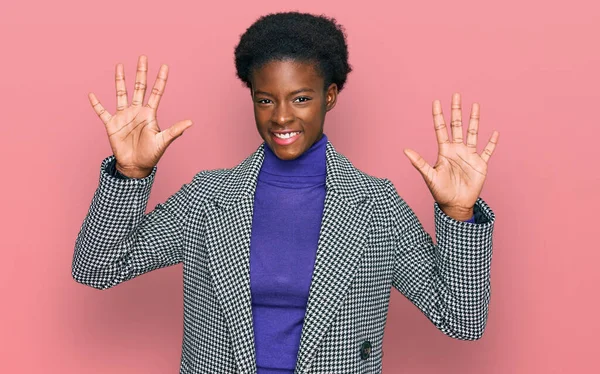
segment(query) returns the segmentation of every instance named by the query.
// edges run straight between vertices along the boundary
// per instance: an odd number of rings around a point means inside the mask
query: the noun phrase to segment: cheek
[[[319,117],[319,113],[321,112],[320,108],[320,104],[315,102],[310,104],[312,105],[308,105],[301,107],[297,107],[295,110],[295,114],[297,118],[300,118],[308,122],[312,122]]]
[[[302,118],[305,123],[313,125],[319,125],[323,118],[323,112],[320,105],[313,105],[315,106],[308,107],[298,113],[299,118]]]
[[[254,107],[254,115],[257,126],[263,126],[269,122],[270,116],[269,112],[267,110]]]

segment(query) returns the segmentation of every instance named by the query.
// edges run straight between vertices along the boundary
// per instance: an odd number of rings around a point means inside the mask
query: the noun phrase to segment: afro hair
[[[235,63],[238,77],[247,87],[251,88],[251,75],[254,70],[271,61],[289,59],[298,61],[315,63],[317,70],[324,79],[325,89],[334,82],[340,92],[343,88],[348,74],[352,69],[348,62],[348,51],[344,29],[332,18],[297,12],[285,12],[262,16],[241,35],[239,43],[235,49]]]

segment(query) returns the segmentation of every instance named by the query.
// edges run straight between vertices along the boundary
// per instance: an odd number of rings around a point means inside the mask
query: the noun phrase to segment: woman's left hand
[[[463,144],[463,133],[460,94],[456,93],[452,96],[451,118],[452,140],[449,136],[439,100],[433,101],[433,119],[438,145],[438,156],[436,164],[432,167],[416,152],[410,149],[405,149],[404,152],[414,166],[422,175],[435,200],[445,214],[457,220],[467,220],[472,217],[474,205],[481,192],[487,173],[487,164],[498,142],[499,133],[495,130],[481,154],[477,154],[477,136],[479,125],[479,106],[476,102],[472,106],[467,135],[467,142]]]

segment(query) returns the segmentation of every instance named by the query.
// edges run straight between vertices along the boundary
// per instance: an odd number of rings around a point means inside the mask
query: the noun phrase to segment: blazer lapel
[[[255,352],[251,303],[249,266],[250,250],[250,239],[252,222],[254,193],[258,174],[264,158],[262,144],[258,150],[230,172],[228,177],[214,197],[211,204],[207,204],[205,241],[209,257],[209,266],[217,296],[221,303],[231,335],[232,350],[236,358],[239,372],[248,373],[256,372]]]
[[[365,185],[360,181],[361,176],[345,157],[335,152],[333,145],[327,143],[327,172],[325,204],[314,269],[303,327],[296,367],[296,373],[303,373],[309,366],[314,354],[329,326],[337,314],[340,305],[344,299],[359,264],[372,213],[372,203],[366,190],[360,188]]]
[[[345,157],[337,153],[329,141],[326,152],[327,162],[326,195],[315,263],[296,367],[296,372],[301,372],[308,368],[318,345],[335,317],[358,267],[371,218],[372,203],[357,171]],[[249,261],[254,195],[258,174],[264,158],[264,149],[262,144],[253,154],[232,170],[206,207],[206,222],[205,241],[209,258],[209,269],[213,279],[215,292],[220,301],[230,331],[232,346],[239,372],[256,372],[256,360],[251,302]]]

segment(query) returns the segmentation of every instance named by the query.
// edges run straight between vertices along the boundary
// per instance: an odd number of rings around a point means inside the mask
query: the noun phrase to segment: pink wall
[[[180,119],[191,118],[196,124],[171,146],[161,161],[148,208],[163,201],[201,169],[233,166],[259,145],[247,90],[235,79],[233,48],[240,34],[262,13],[294,9],[335,16],[348,30],[351,62],[355,70],[325,126],[330,140],[360,168],[372,174],[390,178],[429,231],[433,234],[433,206],[429,191],[401,150],[410,146],[434,163],[436,148],[430,113],[431,100],[441,99],[447,114],[452,91],[462,92],[464,108],[476,101],[481,102],[481,145],[496,128],[501,136],[482,195],[497,214],[492,275],[492,299],[487,330],[479,342],[464,342],[445,337],[397,292],[393,293],[385,339],[384,373],[596,373],[598,364],[598,280],[597,215],[600,199],[599,155],[600,19],[597,2],[501,1],[422,1],[402,2],[329,0],[280,3],[239,1],[193,2],[56,1],[7,2],[0,7],[2,158],[2,246],[0,262],[0,373],[176,373],[179,365],[182,331],[182,289],[181,266],[155,271],[102,293],[75,283],[69,275],[74,242],[98,182],[100,161],[111,153],[105,130],[88,103],[87,92],[93,91],[110,111],[114,110],[113,65],[124,62],[130,93],[138,54],[149,56],[151,83],[161,62],[171,65],[169,81],[159,114],[163,128]]]

